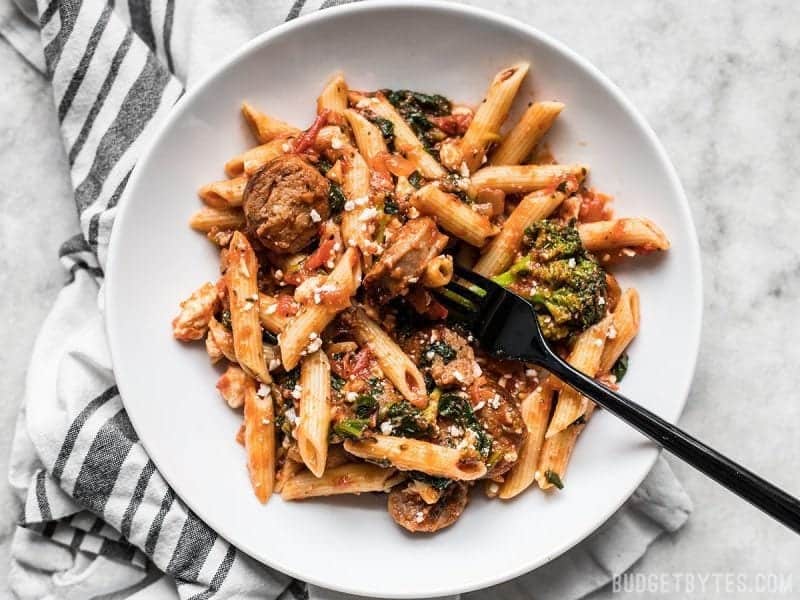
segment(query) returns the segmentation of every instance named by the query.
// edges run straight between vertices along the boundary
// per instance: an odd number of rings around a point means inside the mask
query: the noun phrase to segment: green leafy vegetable
[[[395,136],[393,123],[387,119],[375,116],[369,116],[369,120],[377,126],[381,133],[387,145],[391,148],[394,142]]]
[[[359,419],[367,419],[378,409],[378,402],[372,395],[366,394],[359,394],[353,404],[354,412]]]
[[[452,346],[441,340],[437,340],[424,348],[420,360],[420,364],[423,366],[431,364],[433,358],[430,353],[440,356],[445,364],[447,364],[456,358],[456,352]]]
[[[338,213],[343,210],[346,200],[344,193],[339,185],[333,182],[331,182],[329,186],[328,199],[330,209],[333,214]]]
[[[316,166],[322,175],[326,175],[328,171],[334,166],[327,160],[323,158],[320,158],[317,163]]]
[[[331,386],[336,392],[341,392],[346,382],[345,380],[334,373],[331,373]]]
[[[611,374],[615,376],[617,382],[620,382],[625,376],[627,372],[629,363],[629,358],[627,353],[623,353],[617,360],[614,364],[611,369]]]
[[[554,486],[559,489],[563,489],[564,485],[559,475],[551,470],[545,470],[545,477],[546,481]]]
[[[230,330],[232,327],[231,315],[230,310],[226,309],[222,311],[218,320],[224,327]]]
[[[431,121],[430,117],[450,115],[451,109],[451,102],[443,96],[436,94],[432,95],[408,90],[381,90],[387,99],[398,111],[409,124],[411,128],[420,139],[429,153],[436,155],[435,144],[447,136]]]
[[[424,178],[419,172],[415,170],[408,176],[408,180],[411,185],[417,189],[418,189],[424,185]]]
[[[392,430],[392,435],[398,435],[404,437],[418,438],[427,435],[430,431],[430,424],[425,419],[423,414],[406,401],[392,403],[386,411],[384,419],[391,424]]]
[[[399,206],[395,199],[392,195],[387,195],[384,200],[383,212],[388,215],[394,215],[399,213]]]
[[[423,482],[440,491],[446,489],[454,482],[450,479],[432,476],[418,471],[409,471],[409,477],[413,480]]]
[[[362,437],[369,424],[369,419],[345,419],[334,424],[333,431],[341,437],[345,438],[358,439]]]
[[[442,394],[439,400],[438,410],[440,416],[451,420],[461,427],[471,429],[475,434],[477,439],[476,448],[482,457],[486,459],[490,454],[492,446],[492,439],[485,431],[478,420],[468,400],[456,394]]]

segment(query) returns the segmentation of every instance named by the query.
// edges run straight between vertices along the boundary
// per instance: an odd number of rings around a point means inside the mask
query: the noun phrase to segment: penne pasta
[[[355,248],[348,248],[339,260],[336,266],[327,278],[326,284],[330,285],[341,292],[342,297],[348,298],[348,302],[339,304],[312,304],[307,306],[295,317],[288,323],[279,337],[282,364],[287,371],[293,369],[310,347],[315,350],[319,348],[318,344],[321,344],[320,334],[340,311],[349,306],[349,298],[354,294],[360,283],[361,275],[359,253]]]
[[[645,218],[621,218],[612,220],[584,223],[578,224],[578,230],[583,244],[586,249],[593,252],[607,251],[621,249],[638,249],[646,251],[657,250],[665,250],[670,247],[670,243],[665,234],[655,223]]]
[[[222,209],[241,206],[243,202],[243,195],[247,182],[247,178],[241,175],[230,179],[213,182],[202,186],[198,191],[198,195],[205,204],[213,208]]]
[[[473,269],[476,272],[486,277],[491,277],[504,271],[512,264],[515,254],[519,248],[523,239],[525,230],[537,221],[548,217],[565,200],[566,194],[559,191],[537,191],[526,195],[513,210],[499,232],[489,243]]]
[[[452,256],[446,255],[439,255],[431,260],[426,266],[422,276],[422,285],[429,288],[435,288],[442,287],[449,283],[453,276],[453,260]]]
[[[521,413],[527,429],[528,434],[520,449],[518,460],[507,474],[499,489],[498,496],[502,499],[511,499],[526,489],[534,482],[540,454],[552,406],[553,389],[546,380],[526,397],[521,404]]]
[[[487,150],[492,143],[500,139],[500,129],[506,118],[522,81],[529,70],[529,64],[523,62],[502,70],[493,79],[483,101],[479,106],[461,142],[461,151],[465,162],[470,172],[474,172],[482,163]]]
[[[352,333],[359,344],[368,348],[376,359],[384,374],[392,383],[406,400],[417,407],[424,408],[428,403],[424,377],[412,360],[378,324],[367,316],[366,312],[361,307],[352,311]]]
[[[487,217],[476,212],[467,204],[461,201],[455,196],[442,191],[437,187],[429,184],[418,190],[411,198],[411,202],[421,213],[435,217],[439,225],[445,230],[471,245],[479,247],[483,246],[488,238],[495,234],[497,230],[491,223]]]
[[[579,335],[567,360],[572,367],[593,378],[598,372],[602,353],[611,319],[607,317],[583,332]],[[546,438],[552,437],[584,415],[590,403],[588,399],[572,388],[562,384],[554,413],[546,434]]]
[[[446,176],[446,171],[431,154],[426,151],[423,144],[416,136],[413,131],[401,116],[382,94],[377,94],[372,99],[361,94],[355,93],[350,96],[356,101],[356,105],[360,107],[362,103],[377,116],[386,119],[393,124],[395,139],[395,148],[416,166],[417,170],[427,179],[438,179]]]
[[[600,361],[599,373],[608,373],[638,332],[640,319],[639,306],[639,295],[635,288],[629,288],[622,293],[612,315],[611,324],[607,338]]]
[[[565,180],[572,178],[578,183],[583,180],[589,170],[585,165],[577,164],[543,164],[541,165],[488,166],[481,169],[472,176],[470,183],[470,195],[475,196],[483,189],[495,189],[510,193],[526,193],[555,186]]]
[[[287,457],[283,462],[281,467],[276,474],[274,488],[274,492],[277,493],[282,494],[286,482],[290,480],[298,474],[305,470],[302,462],[295,461]],[[318,479],[312,475],[314,474],[309,474],[314,480]]]
[[[567,467],[577,439],[584,427],[594,408],[593,403],[582,419],[572,424],[552,437],[545,439],[540,453],[539,464],[535,473],[535,479],[539,487],[544,490],[554,487],[562,488]]]
[[[376,252],[376,246],[371,239],[375,228],[375,218],[369,215],[375,212],[371,205],[370,190],[370,169],[361,154],[353,148],[349,155],[344,173],[343,190],[348,201],[345,205],[345,210],[342,215],[341,228],[342,238],[349,247],[357,247],[365,257],[370,256]]]
[[[501,165],[518,165],[526,161],[538,143],[547,132],[556,118],[564,108],[564,104],[557,102],[537,102],[529,105],[518,122],[493,152],[489,160],[489,164],[494,166]]]
[[[225,172],[230,177],[240,177],[243,175],[251,175],[272,160],[286,153],[291,150],[292,139],[288,138],[277,138],[269,142],[250,149],[230,159],[225,165]]]
[[[349,463],[328,469],[319,478],[308,472],[302,472],[288,479],[282,487],[281,495],[284,500],[297,500],[314,497],[348,494],[357,494],[371,492],[387,492],[406,477],[394,469],[389,469],[365,463]]]
[[[278,305],[278,300],[274,297],[265,294],[259,293],[259,319],[263,328],[275,334],[277,334],[284,330],[290,319],[289,317],[279,315],[277,311]]]
[[[277,137],[286,136],[298,136],[301,132],[299,129],[266,114],[258,110],[247,102],[243,102],[241,108],[243,116],[250,127],[253,133],[260,143],[264,144],[272,140]]]
[[[247,464],[252,486],[256,496],[261,503],[266,503],[273,490],[275,475],[275,429],[272,398],[268,391],[264,396],[257,388],[255,379],[247,378],[245,385],[244,398],[244,443],[247,456]]]
[[[478,479],[486,474],[486,467],[479,457],[466,454],[460,450],[416,439],[382,435],[377,435],[373,438],[361,440],[348,440],[344,442],[345,450],[360,458],[375,461],[387,461],[398,469],[405,471],[419,471],[432,476],[467,481]]]
[[[343,122],[344,113],[347,109],[347,96],[348,88],[343,75],[340,73],[336,75],[326,84],[317,100],[317,113],[320,114],[325,110],[329,110],[329,122],[340,124]]]
[[[352,130],[355,141],[359,151],[366,161],[371,164],[372,162],[379,154],[388,152],[388,148],[380,129],[356,111],[351,109],[346,109],[343,113]]]
[[[193,215],[189,222],[190,227],[196,231],[207,233],[211,231],[215,228],[222,229],[242,229],[245,225],[245,217],[242,211],[234,208],[228,209],[221,209],[208,207],[200,210]]]
[[[259,301],[257,280],[258,266],[254,251],[246,237],[241,232],[236,232],[231,241],[228,251],[226,268],[224,277],[229,299],[234,349],[237,361],[246,373],[264,383],[271,383],[271,378],[267,370],[264,358],[258,306]]]
[[[300,420],[296,430],[296,437],[300,454],[306,467],[317,477],[322,476],[326,466],[331,415],[331,403],[330,364],[326,355],[321,349],[305,357],[301,364],[300,385],[302,390],[300,401]]]

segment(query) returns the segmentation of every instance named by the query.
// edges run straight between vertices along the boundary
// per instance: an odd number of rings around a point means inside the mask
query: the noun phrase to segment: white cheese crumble
[[[322,344],[323,343],[321,338],[316,338],[307,346],[306,350],[309,354],[315,352],[321,348]]]
[[[373,219],[378,215],[377,211],[373,206],[368,208],[364,209],[358,217],[359,221],[365,222]]]
[[[317,210],[316,210],[312,208],[310,212],[310,216],[313,223],[318,223],[322,220],[320,215]]]
[[[301,398],[302,394],[302,386],[298,384],[296,384],[293,389],[291,393],[292,398],[298,400]]]
[[[277,358],[274,358],[269,361],[268,368],[270,372],[275,370],[279,367],[281,366],[281,360]]]
[[[277,309],[277,302],[268,306],[265,310],[265,314],[270,315],[276,313]]]
[[[295,411],[293,407],[291,407],[285,411],[285,417],[290,423],[295,424],[296,424],[298,419]]]
[[[350,211],[354,210],[355,206],[355,204],[353,200],[347,200],[344,205],[344,210],[349,212]]]
[[[270,424],[270,420],[266,418],[262,418],[261,420],[261,424],[265,426]]]
[[[382,434],[387,436],[392,434],[393,428],[391,422],[387,421],[384,421],[384,422],[380,424],[380,429]]]
[[[284,153],[287,153],[291,151],[291,145],[287,142],[286,142],[282,144],[281,148]]]
[[[462,162],[459,168],[459,172],[462,177],[469,177],[470,173],[469,168],[466,162],[467,161],[462,161]]]
[[[494,410],[496,410],[500,407],[501,399],[499,395],[496,393],[493,397],[488,400],[488,406]]]
[[[615,339],[617,336],[617,331],[613,324],[611,324],[608,329],[607,334],[607,338],[610,339]]]
[[[356,392],[352,391],[348,391],[346,394],[346,400],[349,402],[355,402],[357,399],[358,395]]]
[[[269,387],[262,383],[261,383],[257,391],[257,395],[262,398],[266,397],[269,393]]]
[[[568,266],[571,268],[575,268],[576,266],[576,262],[575,258],[570,258],[568,262]]]

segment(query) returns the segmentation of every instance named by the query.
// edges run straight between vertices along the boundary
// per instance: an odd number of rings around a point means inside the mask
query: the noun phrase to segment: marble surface
[[[795,146],[800,138],[797,108],[800,97],[800,4],[781,1],[696,2],[692,0],[624,3],[582,0],[565,3],[514,1],[494,2],[495,10],[520,18],[561,39],[604,71],[642,111],[672,156],[689,197],[703,252],[705,315],[699,365],[682,426],[792,492],[800,496],[800,447],[796,431],[800,416],[795,369],[800,360],[800,323],[795,314],[800,286],[800,195],[795,189],[800,167]],[[14,420],[22,393],[26,364],[36,332],[65,277],[56,257],[60,242],[77,230],[63,151],[59,143],[53,103],[46,83],[0,38],[0,240],[0,339],[11,341],[13,349],[0,364],[0,471],[5,473]],[[671,461],[697,506],[688,524],[676,534],[662,537],[631,571],[646,576],[707,576],[704,598],[786,598],[800,596],[800,538],[677,461]],[[792,591],[784,595],[733,590],[712,580],[731,573],[752,582],[759,573],[791,578]],[[3,479],[0,488],[0,596],[5,596],[4,581],[11,523],[19,511]],[[592,594],[592,600],[654,597],[648,591],[624,593],[609,587]],[[674,584],[660,586],[659,598],[680,599],[689,594]]]

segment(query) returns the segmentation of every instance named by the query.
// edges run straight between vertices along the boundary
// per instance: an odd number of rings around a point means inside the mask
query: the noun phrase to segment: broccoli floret
[[[581,331],[598,322],[604,315],[607,286],[605,273],[598,263],[584,250],[575,223],[563,225],[547,219],[534,224],[526,230],[525,241],[526,253],[506,271],[495,277],[493,281],[505,286],[514,286],[518,292],[524,292],[535,306],[539,322],[546,339],[553,341],[561,340]]]

